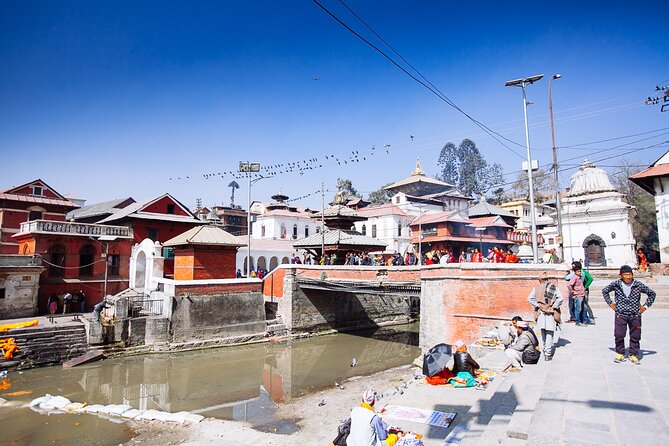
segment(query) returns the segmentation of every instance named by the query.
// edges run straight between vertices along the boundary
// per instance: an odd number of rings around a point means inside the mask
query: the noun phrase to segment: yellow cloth
[[[6,339],[0,339],[0,349],[4,351],[4,359],[12,359],[14,351],[19,350],[19,346],[15,344],[15,338],[8,338]]]
[[[10,330],[10,329],[26,327],[30,327],[38,325],[39,321],[37,320],[31,320],[33,321],[28,321],[9,324],[0,325],[0,332],[2,332]]]

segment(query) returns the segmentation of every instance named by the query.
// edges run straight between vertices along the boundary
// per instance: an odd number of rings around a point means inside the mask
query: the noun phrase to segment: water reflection
[[[47,393],[64,395],[72,400],[100,404],[127,404],[140,409],[155,409],[173,412],[190,411],[209,417],[248,421],[261,428],[278,428],[280,432],[289,433],[296,427],[290,423],[277,424],[274,415],[277,405],[301,395],[333,386],[335,381],[341,382],[353,376],[366,375],[410,363],[419,354],[417,324],[380,329],[352,334],[340,334],[287,342],[282,344],[262,344],[178,353],[119,358],[71,369],[54,367],[32,370],[13,377],[11,391],[29,390],[34,393],[27,399]],[[355,367],[349,366],[353,357],[359,364]]]

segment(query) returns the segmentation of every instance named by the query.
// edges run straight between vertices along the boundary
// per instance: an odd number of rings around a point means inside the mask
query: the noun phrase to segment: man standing
[[[582,267],[580,262],[573,262],[573,274],[568,283],[570,311],[572,311],[572,318],[577,326],[585,326],[582,317],[583,314],[582,309],[585,296],[585,287],[582,276]],[[572,309],[572,301],[573,303],[573,311]]]
[[[563,301],[563,297],[555,284],[550,283],[547,273],[543,272],[539,278],[539,285],[533,289],[528,297],[528,300],[535,310],[536,328],[541,328],[541,333],[543,345],[544,358],[547,362],[551,360],[554,352],[554,336],[559,327],[561,320],[560,306]]]
[[[63,314],[67,314],[70,310],[70,305],[73,299],[72,293],[66,292],[63,297]]]
[[[624,264],[620,269],[620,278],[602,289],[602,294],[607,304],[615,311],[614,334],[616,354],[614,362],[619,363],[625,361],[625,338],[629,327],[629,358],[632,363],[637,365],[640,363],[638,357],[639,345],[641,337],[641,316],[654,302],[656,293],[644,284],[634,279],[632,267]],[[640,304],[642,293],[647,295],[644,305]],[[610,299],[610,291],[614,291],[615,303]]]

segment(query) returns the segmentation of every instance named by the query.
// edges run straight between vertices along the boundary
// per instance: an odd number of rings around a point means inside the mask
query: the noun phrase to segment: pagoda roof
[[[209,225],[194,227],[175,237],[167,241],[162,245],[167,246],[195,245],[218,246],[222,246],[235,247],[246,246],[246,243],[241,243],[239,239],[235,236],[218,227]]]
[[[353,230],[331,229],[321,233],[317,233],[293,243],[293,247],[302,249],[311,248],[320,248],[323,244],[327,247],[336,247],[341,249],[350,248],[365,249],[363,248],[377,249],[386,247],[386,243],[372,237],[360,234],[359,232]]]

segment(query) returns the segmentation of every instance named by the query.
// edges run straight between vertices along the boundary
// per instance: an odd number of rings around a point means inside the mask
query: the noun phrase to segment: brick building
[[[22,223],[32,220],[65,221],[67,213],[80,207],[63,196],[40,179],[29,182],[0,192],[0,254],[20,254],[18,242],[13,236],[20,231],[20,227]]]
[[[22,253],[41,256],[45,271],[40,275],[37,305],[38,313],[47,313],[47,298],[52,294],[74,293],[82,290],[86,298],[84,309],[88,310],[102,298],[106,289],[108,294],[113,294],[128,287],[128,264],[133,238],[132,229],[124,226],[117,226],[43,220],[35,220],[21,224],[20,232],[14,236]],[[80,305],[75,311],[81,310]]]

